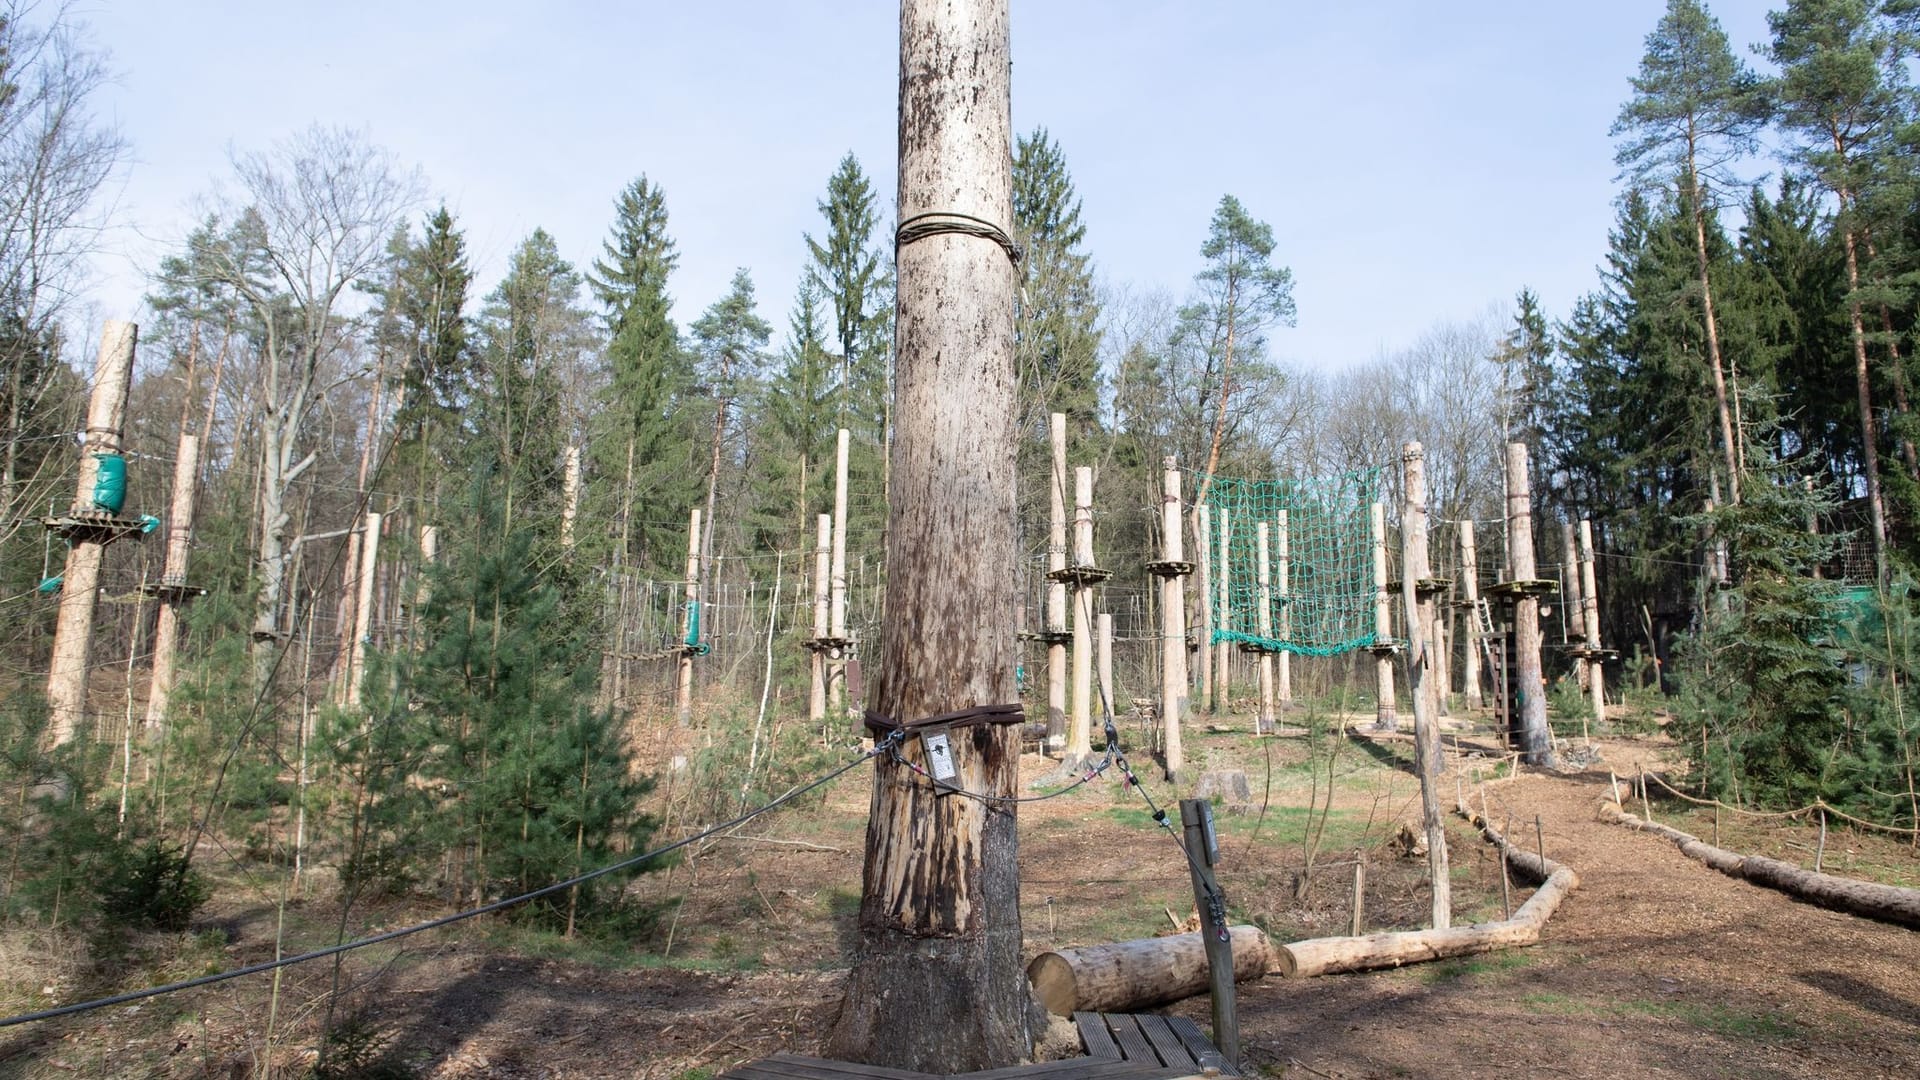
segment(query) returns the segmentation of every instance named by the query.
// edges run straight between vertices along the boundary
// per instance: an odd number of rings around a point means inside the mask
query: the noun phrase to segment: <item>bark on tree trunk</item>
[[[1189,710],[1184,577],[1176,568],[1184,561],[1181,504],[1181,481],[1175,458],[1163,458],[1162,559],[1168,565],[1160,583],[1162,650],[1161,713],[1163,757],[1166,778],[1171,782],[1178,782],[1184,763],[1181,725]]]
[[[105,545],[97,540],[76,536],[67,555],[47,689],[49,709],[48,742],[55,747],[74,739],[85,717],[91,643],[99,573]],[[138,329],[132,322],[108,321],[103,329],[81,455],[74,509],[90,509],[100,464],[96,456],[120,453]]]
[[[1477,554],[1474,533],[1474,522],[1464,519],[1460,524],[1460,540],[1464,593],[1468,609],[1469,637],[1464,650],[1463,686],[1468,709],[1478,709],[1483,705],[1480,659],[1484,644],[1480,637],[1478,609],[1479,598]]]
[[[939,231],[898,248],[896,433],[890,449],[886,609],[895,631],[884,635],[870,699],[874,711],[904,721],[954,709],[1013,702],[1015,595],[1014,269],[1006,251],[986,237]],[[1022,971],[1014,805],[941,794],[903,766],[882,756],[876,761],[860,915],[861,948],[828,1049],[837,1058],[946,1074],[1012,1065],[1032,1052],[1030,1001]],[[1007,0],[902,0],[901,21],[899,208],[902,222],[943,211],[1008,226],[1012,217]],[[954,784],[989,799],[1011,797],[1018,781],[1019,731],[1011,725],[987,724],[953,730]],[[901,749],[910,760],[923,754],[917,737]]]
[[[1068,562],[1065,487],[1067,480],[1066,449],[1066,418],[1064,413],[1050,414],[1051,466],[1048,573],[1064,571]],[[1056,754],[1065,752],[1067,737],[1068,664],[1066,643],[1055,636],[1048,639],[1048,694],[1047,749]],[[1051,635],[1066,634],[1068,625],[1068,588],[1064,580],[1050,580],[1047,589],[1046,631]]]
[[[1403,448],[1404,485],[1402,588],[1408,629],[1409,687],[1415,722],[1416,771],[1420,782],[1424,829],[1427,839],[1431,894],[1430,912],[1433,929],[1445,929],[1451,923],[1451,897],[1447,844],[1438,786],[1443,764],[1437,713],[1437,695],[1433,670],[1431,600],[1422,582],[1430,576],[1427,524],[1427,494],[1423,447],[1412,441]]]
[[[1514,726],[1525,761],[1530,765],[1552,767],[1554,758],[1547,715],[1540,654],[1539,599],[1536,595],[1519,595],[1514,601],[1515,669],[1510,675],[1517,687],[1513,695],[1520,708]],[[1533,546],[1527,447],[1523,442],[1508,443],[1506,450],[1508,533],[1508,562],[1514,582],[1530,582],[1536,578],[1536,564]]]
[[[151,677],[145,724],[149,739],[157,742],[163,734],[175,668],[179,628],[179,609],[186,597],[183,591],[192,534],[198,473],[199,439],[192,434],[181,434],[177,446],[175,471],[169,515],[168,539],[157,616]]]

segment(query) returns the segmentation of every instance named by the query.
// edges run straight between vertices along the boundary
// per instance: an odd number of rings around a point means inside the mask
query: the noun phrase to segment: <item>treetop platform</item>
[[[1487,593],[1506,602],[1510,602],[1525,598],[1536,598],[1557,595],[1559,591],[1559,582],[1549,579],[1515,579],[1494,584],[1488,587]]]
[[[1079,586],[1099,584],[1113,577],[1113,571],[1089,565],[1071,565],[1061,569],[1052,571],[1047,574],[1047,580]]]

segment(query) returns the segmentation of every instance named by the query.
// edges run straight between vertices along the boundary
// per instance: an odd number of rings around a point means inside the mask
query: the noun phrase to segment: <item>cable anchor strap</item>
[[[989,724],[1010,724],[1023,722],[1025,713],[1024,706],[1018,703],[978,706],[902,722],[870,709],[863,714],[866,728],[877,735],[895,732],[908,732],[930,727],[945,726],[953,728],[961,728]]]
[[[1000,246],[1017,269],[1024,258],[1024,252],[1008,233],[994,222],[969,214],[952,211],[928,211],[910,216],[901,222],[896,230],[896,251],[922,239],[941,234],[960,234],[988,239]]]

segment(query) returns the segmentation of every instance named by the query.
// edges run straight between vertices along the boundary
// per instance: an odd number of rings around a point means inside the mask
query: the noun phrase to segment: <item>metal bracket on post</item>
[[[1235,996],[1234,965],[1224,900],[1212,871],[1220,854],[1210,801],[1186,798],[1179,803],[1197,910],[1200,914],[1202,943],[1208,960],[1214,1041],[1225,1058],[1236,1067],[1240,1065],[1239,1039]]]
[[[945,793],[955,781],[957,770],[953,759],[949,727],[943,726],[923,730],[920,734],[923,754],[927,769],[932,778],[941,786],[941,794]]]

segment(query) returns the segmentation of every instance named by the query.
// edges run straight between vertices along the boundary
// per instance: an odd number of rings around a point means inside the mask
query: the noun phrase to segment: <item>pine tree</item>
[[[751,275],[743,268],[734,274],[728,294],[715,302],[692,327],[704,387],[715,403],[707,478],[705,528],[702,550],[707,564],[713,559],[717,501],[730,434],[731,411],[737,399],[757,381],[765,364],[764,349],[773,328],[758,315]],[[711,581],[710,574],[702,573],[702,580]]]
[[[455,902],[473,902],[536,888],[643,847],[654,823],[636,807],[652,781],[636,777],[620,726],[610,714],[592,711],[597,634],[568,614],[567,584],[539,554],[536,529],[507,517],[500,472],[476,470],[472,489],[448,547],[431,575],[429,599],[421,614],[424,651],[407,669],[397,701],[429,718],[433,753],[423,772],[453,797],[441,813],[457,861]],[[557,897],[532,909],[543,922],[571,924],[567,897]],[[589,890],[580,895],[590,910],[599,895]]]
[[[1740,441],[1728,395],[1728,366],[1723,359],[1708,250],[1707,219],[1714,215],[1714,186],[1726,182],[1729,163],[1752,152],[1767,116],[1760,81],[1734,57],[1724,31],[1698,0],[1669,0],[1666,13],[1649,37],[1638,75],[1631,80],[1636,95],[1623,108],[1613,134],[1629,137],[1616,158],[1640,184],[1675,182],[1679,201],[1692,221],[1702,323],[1705,329],[1707,359],[1731,501],[1740,501]]]
[[[1275,325],[1292,325],[1295,315],[1291,271],[1270,261],[1275,243],[1270,225],[1253,218],[1236,198],[1226,194],[1215,211],[1201,254],[1208,264],[1196,277],[1201,296],[1180,312],[1182,336],[1196,346],[1205,368],[1202,383],[1214,400],[1203,479],[1194,501],[1204,502],[1212,476],[1220,467],[1222,450],[1234,418],[1234,403],[1250,381],[1235,372],[1236,363],[1250,369],[1265,356],[1266,331]]]
[[[1873,372],[1869,363],[1869,260],[1875,187],[1906,119],[1908,92],[1905,61],[1909,54],[1908,5],[1902,0],[1790,0],[1785,9],[1767,15],[1773,36],[1767,55],[1781,70],[1769,89],[1779,108],[1779,123],[1790,138],[1789,158],[1802,173],[1833,195],[1837,205],[1836,229],[1844,252],[1848,294],[1845,305],[1853,358],[1861,473],[1864,479],[1877,576],[1882,586],[1890,579],[1889,531],[1883,494]]]

